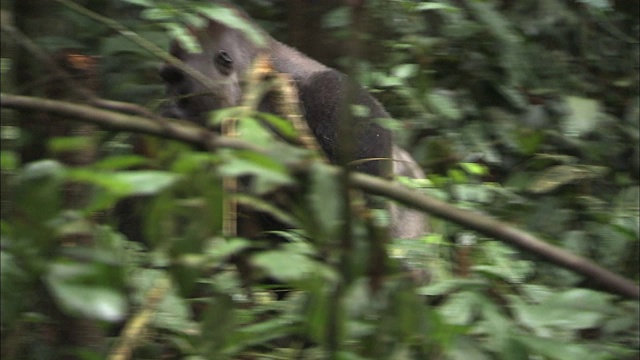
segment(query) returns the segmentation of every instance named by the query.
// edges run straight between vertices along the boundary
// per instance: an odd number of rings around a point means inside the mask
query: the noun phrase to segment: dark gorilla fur
[[[248,39],[243,32],[210,20],[204,29],[189,29],[200,44],[202,52],[189,54],[176,40],[171,45],[171,54],[211,79],[216,86],[213,91],[172,65],[166,64],[161,67],[160,75],[167,84],[167,94],[172,100],[163,115],[189,120],[204,125],[209,111],[225,107],[239,105],[242,97],[242,79],[259,53],[267,53],[276,71],[289,74],[295,82],[306,121],[324,151],[332,162],[338,162],[340,154],[338,135],[339,122],[342,117],[348,81],[347,76],[316,61],[264,34],[267,43],[261,48]],[[405,151],[392,145],[391,133],[377,124],[373,119],[390,117],[381,104],[363,89],[359,87],[354,102],[370,109],[366,117],[352,117],[353,154],[351,159],[342,159],[348,161],[372,158],[394,158],[392,167],[388,161],[365,161],[356,166],[355,170],[379,176],[399,175],[422,179],[425,175],[412,157]],[[390,209],[391,236],[407,238],[423,235],[427,229],[424,214],[392,205]],[[273,108],[268,99],[259,107],[263,112]],[[254,24],[245,13],[234,9],[237,15]]]

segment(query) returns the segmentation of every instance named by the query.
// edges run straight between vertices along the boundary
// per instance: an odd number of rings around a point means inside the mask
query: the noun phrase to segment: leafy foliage
[[[307,179],[287,171],[287,163],[311,157],[308,151],[279,140],[261,125],[267,122],[292,138],[296,131],[281,119],[227,108],[211,115],[212,119],[238,116],[241,139],[270,148],[267,154],[243,150],[199,151],[170,141],[144,138],[147,156],[134,155],[135,135],[101,133],[97,141],[102,158],[93,164],[75,168],[50,158],[22,165],[14,149],[2,148],[2,165],[11,197],[10,211],[2,211],[1,300],[3,354],[36,359],[62,358],[77,349],[60,348],[48,338],[68,318],[85,319],[105,330],[107,345],[124,344],[134,319],[146,319],[133,349],[133,358],[244,359],[262,358],[347,359],[624,359],[638,356],[638,303],[600,292],[590,281],[451,223],[431,218],[433,233],[421,239],[390,239],[378,250],[386,213],[379,209],[345,222],[345,211],[364,208],[360,196],[344,197],[343,183],[318,163]],[[619,10],[608,1],[374,1],[367,3],[379,40],[370,44],[371,61],[359,61],[359,80],[384,103],[397,120],[381,119],[429,173],[427,181],[400,180],[442,200],[505,220],[638,282],[640,172],[637,17]],[[156,110],[163,96],[154,72],[161,60],[121,36],[75,12],[58,10],[77,27],[76,38],[36,38],[48,50],[72,44],[102,57],[104,95],[111,99],[132,100]],[[198,48],[184,28],[203,21],[196,13],[236,26],[260,42],[260,34],[218,5],[193,1],[126,0],[110,7],[114,18],[148,40],[166,49],[169,35]],[[236,200],[293,227],[256,240],[228,234],[224,228],[229,192],[224,179],[249,175],[253,178]],[[145,198],[127,216],[141,227],[144,240],[126,237],[119,230],[113,213],[117,203],[131,196]],[[338,7],[323,15],[327,33],[342,39],[349,24],[349,9]],[[89,187],[91,195],[81,207],[69,207],[64,198],[70,183]],[[51,139],[51,149],[62,152],[81,146],[74,139]],[[286,202],[270,201],[273,193],[300,190]],[[248,12],[266,7],[262,1],[239,1]],[[85,359],[102,358],[104,349],[81,349]],[[273,8],[263,21],[283,22]]]

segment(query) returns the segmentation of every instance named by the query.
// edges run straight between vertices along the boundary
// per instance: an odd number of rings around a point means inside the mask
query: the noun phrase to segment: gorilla
[[[374,121],[378,118],[391,118],[379,102],[359,86],[352,102],[370,109],[366,114],[350,116],[353,153],[349,159],[340,159],[341,154],[338,132],[343,116],[348,83],[347,76],[308,57],[296,50],[276,40],[260,30],[266,40],[262,45],[257,45],[243,31],[214,20],[207,20],[205,27],[189,29],[202,48],[198,53],[189,52],[175,39],[171,44],[169,53],[213,81],[213,90],[172,64],[163,64],[158,72],[166,84],[166,90],[170,101],[164,112],[165,116],[183,119],[203,125],[207,124],[208,111],[240,105],[244,92],[243,80],[258,55],[267,55],[276,72],[289,74],[297,88],[301,107],[309,128],[329,160],[334,163],[356,162],[354,170],[383,177],[402,176],[413,178],[424,178],[424,173],[409,153],[393,144],[391,133]],[[425,234],[427,225],[425,214],[393,204],[390,207],[390,233],[391,237],[414,238]],[[259,111],[275,113],[273,101],[267,95],[259,106]],[[231,8],[236,14],[257,29],[260,28],[243,11]],[[393,159],[393,161],[356,161],[364,159],[382,159]]]

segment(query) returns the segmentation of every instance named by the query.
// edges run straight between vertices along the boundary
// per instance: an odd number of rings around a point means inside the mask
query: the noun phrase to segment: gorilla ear
[[[215,65],[219,72],[226,76],[230,75],[233,69],[233,60],[229,54],[225,50],[221,50],[215,55],[213,60]]]

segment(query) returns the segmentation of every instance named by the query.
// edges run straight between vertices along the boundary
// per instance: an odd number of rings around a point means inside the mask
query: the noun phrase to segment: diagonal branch
[[[547,261],[595,280],[606,290],[633,299],[640,299],[640,289],[637,284],[606,269],[589,260],[552,245],[524,231],[515,228],[503,222],[466,210],[460,209],[419,192],[405,187],[391,181],[360,173],[354,173],[349,177],[350,185],[370,193],[387,197],[405,205],[428,213],[440,218],[456,223],[532,253]],[[211,148],[223,147],[264,152],[264,150],[240,140],[218,136],[208,130],[192,124],[185,124],[174,121],[160,122],[138,116],[124,115],[116,112],[60,101],[0,93],[0,106],[6,108],[49,112],[67,116],[83,122],[89,122],[106,128],[143,133],[176,140]],[[298,172],[306,172],[310,165],[306,162],[294,165],[291,170]],[[338,167],[332,167],[330,171],[338,172],[343,171]]]

